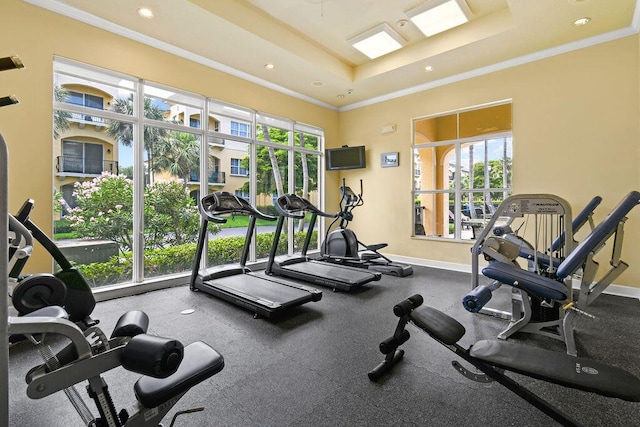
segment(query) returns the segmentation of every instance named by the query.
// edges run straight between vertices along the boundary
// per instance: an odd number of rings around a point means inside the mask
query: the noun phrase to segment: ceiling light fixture
[[[348,41],[353,47],[361,52],[371,59],[374,59],[399,49],[405,45],[406,41],[385,22],[375,27],[349,39]]]
[[[431,72],[435,69],[431,66],[426,66],[425,69],[426,72]]]
[[[275,65],[271,63],[268,63],[264,65],[264,68],[267,70],[273,70],[275,67]]]
[[[152,18],[154,16],[152,11],[150,9],[146,8],[139,8],[138,10],[137,8],[137,13],[142,17],[148,19]]]
[[[591,20],[592,19],[588,17],[584,17],[574,21],[573,24],[575,26],[582,26],[588,24]]]
[[[417,27],[428,37],[445,31],[470,21],[472,14],[465,0],[429,0],[423,4],[406,12],[406,14]]]

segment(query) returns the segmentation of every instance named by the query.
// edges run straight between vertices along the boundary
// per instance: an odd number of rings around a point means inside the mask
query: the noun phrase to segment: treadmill
[[[334,218],[336,216],[320,210],[307,200],[294,194],[287,194],[278,198],[275,207],[279,215],[273,242],[271,247],[265,274],[288,277],[318,285],[331,287],[335,291],[339,290],[348,292],[370,282],[380,280],[381,273],[348,266],[332,264],[311,259],[307,255],[308,248],[310,243],[314,227],[318,216]],[[276,253],[285,218],[304,219],[306,213],[312,213],[306,233],[304,244],[299,255],[281,257],[276,261]]]
[[[274,221],[276,217],[263,214],[246,201],[228,192],[217,192],[204,196],[201,200],[199,207],[202,220],[198,240],[194,264],[189,287],[193,291],[201,291],[242,307],[253,312],[256,318],[260,316],[267,318],[273,317],[289,309],[306,303],[319,301],[322,297],[322,291],[287,280],[280,280],[261,274],[253,273],[246,265],[257,218]],[[241,214],[249,216],[249,223],[239,265],[214,266],[204,270],[200,269],[202,257],[206,243],[209,222],[225,223],[226,219],[218,215]]]

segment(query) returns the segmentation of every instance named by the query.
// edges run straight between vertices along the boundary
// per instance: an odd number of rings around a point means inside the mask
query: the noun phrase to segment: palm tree
[[[162,138],[155,143],[153,147],[153,151],[156,159],[154,166],[158,171],[168,171],[171,175],[181,177],[185,184],[189,181],[190,172],[199,170],[200,146],[199,138],[194,134],[183,132],[171,131],[168,138]]]
[[[69,120],[71,117],[71,113],[68,112],[55,110],[54,112],[53,125],[53,135],[54,139],[58,139],[61,133],[68,129],[70,125]],[[56,85],[54,88],[54,100],[57,102],[65,102],[67,99],[67,93],[65,89]]]
[[[107,129],[107,134],[113,138],[118,139],[124,146],[131,146],[133,142],[133,124],[129,123],[111,120]],[[149,152],[152,145],[156,141],[167,135],[169,131],[157,127],[145,126],[144,133],[144,148]],[[164,119],[165,110],[156,105],[153,105],[151,98],[144,98],[144,116],[149,119],[161,121]],[[132,116],[134,107],[133,100],[133,93],[127,98],[117,98],[114,102],[113,107],[113,111],[119,113]]]
[[[153,150],[156,143],[168,138],[169,130],[151,126],[145,126],[144,131],[144,148],[148,155],[149,169],[150,174],[158,169],[154,166],[155,154]],[[107,134],[120,142],[127,147],[133,144],[134,131],[133,124],[119,121],[111,120],[107,129]],[[128,98],[118,98],[114,100],[112,111],[130,116],[133,116],[134,106],[134,98],[132,93]],[[154,105],[151,98],[144,98],[144,116],[149,119],[163,121],[165,114],[165,110],[156,105]]]
[[[278,162],[274,148],[270,146],[267,146],[269,157],[271,164],[274,181],[275,186],[278,198],[284,194],[283,184],[281,176],[279,167],[278,166]],[[269,132],[269,128],[266,124],[262,124],[262,133],[265,141],[271,142],[271,138]]]

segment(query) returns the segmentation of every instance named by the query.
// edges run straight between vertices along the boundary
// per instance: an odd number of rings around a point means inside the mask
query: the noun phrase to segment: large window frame
[[[413,211],[413,237],[462,242],[474,241],[475,237],[488,221],[499,203],[512,193],[512,159],[511,100],[413,119],[413,164],[412,177]],[[501,118],[487,118],[486,112],[498,111]],[[468,117],[477,113],[476,121],[485,127],[475,127],[475,121]],[[489,174],[492,168],[500,175],[497,179]],[[431,133],[427,136],[419,131],[427,128]],[[474,185],[477,180],[482,186]],[[490,156],[489,147],[493,149]]]
[[[322,163],[324,146],[324,131],[320,128],[310,125],[256,111],[246,107],[229,104],[210,98],[141,79],[83,64],[71,60],[55,57],[54,62],[54,78],[59,75],[84,79],[90,82],[128,90],[133,94],[133,110],[124,114],[107,109],[99,111],[88,106],[53,100],[54,115],[90,114],[106,121],[112,120],[131,125],[132,129],[133,165],[133,237],[133,275],[131,283],[116,284],[120,287],[124,285],[141,285],[149,282],[149,278],[144,276],[144,209],[143,205],[144,189],[149,177],[145,178],[145,148],[143,143],[145,128],[152,127],[193,134],[205,143],[200,143],[200,167],[199,188],[207,192],[212,191],[207,178],[215,170],[215,161],[212,165],[207,159],[211,155],[210,146],[224,147],[224,144],[234,140],[249,145],[248,155],[251,163],[247,171],[250,184],[249,201],[256,205],[256,167],[255,160],[256,146],[266,143],[257,139],[258,118],[265,118],[286,124],[289,133],[288,144],[276,147],[287,151],[287,167],[293,177],[295,153],[303,153],[317,156],[317,183],[324,182]],[[150,87],[158,93],[174,94],[181,99],[196,100],[186,106],[200,111],[199,128],[191,127],[193,119],[197,119],[197,115],[191,115],[182,122],[173,122],[165,120],[155,120],[145,117],[145,91],[149,92]],[[316,136],[318,142],[317,147],[312,148],[293,144],[295,132],[310,133]],[[219,120],[211,122],[213,111],[222,112],[232,119],[231,123],[241,124],[241,128],[221,129]],[[290,232],[287,252],[291,254],[294,250],[294,236]],[[317,190],[321,209],[323,197],[323,187],[318,183]],[[296,192],[295,183],[290,182],[284,190],[286,192]],[[163,278],[169,285],[173,277],[159,276],[153,278],[154,283]],[[256,262],[255,238],[253,246],[249,262]],[[159,100],[164,95],[158,95]]]

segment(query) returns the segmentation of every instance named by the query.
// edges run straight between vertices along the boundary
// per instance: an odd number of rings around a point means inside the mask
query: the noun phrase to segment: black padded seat
[[[414,324],[438,340],[448,345],[455,344],[464,335],[466,331],[462,324],[451,317],[432,307],[423,305],[412,311],[410,317]]]
[[[625,370],[589,359],[520,344],[496,340],[481,340],[472,346],[469,353],[472,357],[479,359],[494,366],[542,380],[606,396],[634,402],[640,401],[640,379]]]
[[[523,289],[532,294],[542,298],[547,298],[559,301],[563,301],[567,299],[567,292],[563,283],[557,281],[520,268],[513,265],[500,262],[492,261],[482,271],[483,275],[490,278],[511,286],[515,286]]]
[[[134,391],[137,398],[146,408],[153,408],[182,393],[186,392],[192,387],[221,371],[224,366],[224,359],[218,352],[205,343],[199,341],[187,345],[184,349],[184,357],[177,371],[169,377],[163,379],[144,376],[139,379],[134,386]]]

